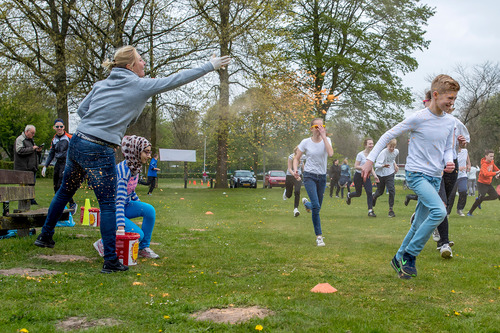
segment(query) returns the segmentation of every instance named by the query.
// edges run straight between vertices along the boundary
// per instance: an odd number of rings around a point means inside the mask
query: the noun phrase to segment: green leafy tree
[[[298,0],[294,2],[286,30],[291,35],[285,51],[293,62],[311,76],[310,95],[313,96],[316,114],[320,117],[344,115],[352,119],[356,119],[356,123],[366,128],[374,127],[373,119],[385,120],[385,124],[398,121],[402,118],[401,106],[410,106],[411,96],[409,89],[403,88],[399,75],[415,70],[418,64],[411,54],[416,50],[426,48],[429,42],[425,40],[423,27],[434,12],[430,7],[415,0],[387,1],[382,0]]]
[[[31,124],[36,127],[36,135],[34,139],[37,146],[45,142],[45,149],[49,149],[51,140],[54,134],[53,123],[56,113],[53,107],[54,102],[49,93],[43,89],[24,84],[22,85],[5,87],[0,97],[0,129],[0,146],[11,161],[14,159],[14,147],[16,138],[24,131],[26,125]]]
[[[252,41],[252,36],[259,36],[263,26],[276,19],[276,9],[282,6],[283,1],[247,0],[191,0],[192,8],[198,13],[206,28],[202,36],[218,44],[218,52],[221,56],[230,55],[239,55],[245,54],[242,50],[246,49],[247,44]],[[218,102],[217,127],[217,159],[216,186],[220,188],[227,188],[227,163],[228,159],[229,117],[230,77],[244,69],[250,68],[249,64],[244,62],[242,56],[238,56],[231,66],[232,72],[227,68],[223,68],[218,71],[220,84],[218,90],[219,97]]]

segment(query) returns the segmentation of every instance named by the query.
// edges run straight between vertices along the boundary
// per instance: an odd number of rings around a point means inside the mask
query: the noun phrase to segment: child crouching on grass
[[[418,195],[418,201],[413,222],[397,253],[391,261],[391,266],[397,271],[399,278],[408,279],[417,276],[416,259],[428,240],[434,229],[443,221],[447,213],[446,208],[438,193],[441,181],[443,168],[445,172],[452,172],[455,168],[453,160],[453,135],[455,123],[454,117],[444,112],[453,106],[461,85],[448,75],[438,75],[432,82],[431,87],[432,99],[430,105],[424,109],[417,112],[385,133],[379,140],[367,158],[362,170],[362,175],[365,180],[372,171],[373,162],[381,151],[391,139],[395,138],[406,132],[410,132],[410,138],[406,168],[406,179],[410,188]]]
[[[116,165],[117,177],[116,216],[118,230],[117,234],[128,232],[138,233],[140,236],[138,257],[158,259],[160,257],[149,247],[155,222],[155,210],[153,206],[147,203],[141,202],[135,191],[138,181],[141,168],[151,156],[151,145],[147,139],[133,135],[131,136],[125,136],[122,141],[121,148],[123,154],[125,158],[122,162]],[[104,254],[102,240],[100,239],[94,243],[94,247],[102,257]],[[142,227],[140,228],[129,219],[143,216]]]

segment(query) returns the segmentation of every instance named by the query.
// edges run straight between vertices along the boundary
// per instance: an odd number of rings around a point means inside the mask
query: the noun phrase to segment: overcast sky
[[[470,67],[477,64],[481,64],[487,61],[500,62],[500,0],[478,0],[474,1],[466,0],[423,0],[422,2],[435,8],[436,14],[428,20],[428,26],[423,29],[427,31],[425,38],[431,41],[429,48],[423,51],[419,51],[414,54],[420,66],[416,71],[402,77],[405,85],[411,88],[414,94],[420,95],[431,85],[426,79],[428,75],[447,74],[454,75],[454,67],[458,64]]]

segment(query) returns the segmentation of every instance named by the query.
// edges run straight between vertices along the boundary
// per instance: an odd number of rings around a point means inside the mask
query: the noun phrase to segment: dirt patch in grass
[[[74,330],[87,329],[98,326],[116,326],[122,323],[116,319],[108,318],[96,320],[89,320],[85,317],[70,317],[60,322],[56,325],[57,329],[64,331],[70,331]]]
[[[78,238],[87,238],[91,237],[91,236],[84,234],[76,234],[75,237]]]
[[[208,230],[206,229],[188,229],[191,231],[195,231],[204,232]]]
[[[255,307],[241,308],[210,309],[209,310],[198,312],[190,315],[200,321],[211,321],[217,323],[228,323],[232,324],[241,323],[249,320],[252,318],[257,317],[262,319],[269,315],[273,315],[273,312],[267,309],[254,306]]]
[[[84,256],[72,255],[38,255],[37,258],[54,261],[57,262],[62,262],[81,261],[90,261],[92,260]]]
[[[59,274],[62,272],[56,271],[50,271],[45,269],[41,269],[19,268],[10,268],[12,269],[4,270],[0,270],[0,275],[9,276],[14,275],[18,275],[22,276],[24,275],[29,276],[33,276],[52,275]]]

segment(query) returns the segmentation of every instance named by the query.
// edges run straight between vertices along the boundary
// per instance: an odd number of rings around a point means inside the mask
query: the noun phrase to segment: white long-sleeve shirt
[[[367,158],[371,161],[375,161],[382,149],[384,149],[390,140],[399,136],[406,132],[410,133],[408,153],[405,170],[415,172],[421,172],[429,176],[436,177],[441,177],[445,165],[449,162],[453,162],[453,136],[455,124],[455,117],[445,113],[440,116],[435,115],[427,107],[412,115],[386,132],[378,141]]]
[[[395,149],[391,153],[388,148],[384,148],[378,156],[374,164],[375,169],[375,173],[379,176],[389,176],[395,172],[395,160],[399,153],[399,149]],[[384,167],[384,165],[389,165],[389,167]]]
[[[453,159],[457,159],[458,156],[459,142],[456,138],[462,134],[465,138],[467,143],[470,143],[470,135],[466,127],[465,126],[458,118],[454,117],[455,121],[455,126],[454,131],[455,129],[453,148],[454,146],[453,153]]]

